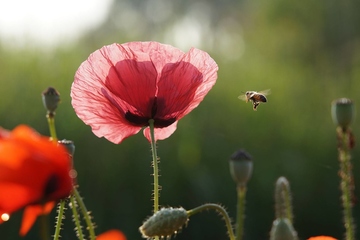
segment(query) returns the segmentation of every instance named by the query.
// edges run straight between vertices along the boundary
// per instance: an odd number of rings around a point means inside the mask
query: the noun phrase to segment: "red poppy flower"
[[[0,216],[5,213],[10,214],[25,207],[22,225],[20,232],[21,235],[25,235],[34,223],[38,215],[49,213],[52,209],[55,201],[68,196],[72,189],[72,180],[69,174],[71,167],[70,157],[65,148],[50,141],[48,137],[41,136],[29,127],[23,125],[17,127],[11,132],[1,129],[0,132]]]
[[[196,108],[216,82],[218,67],[214,60],[205,52],[194,48],[185,53],[174,47],[154,42],[131,42],[123,44],[114,44],[105,46],[91,54],[87,60],[81,64],[75,75],[71,90],[72,104],[78,117],[91,127],[96,136],[105,138],[114,143],[119,143],[128,137],[137,133],[144,127],[148,126],[150,118],[154,120],[156,140],[166,139],[176,130],[177,121]],[[144,134],[149,140],[149,128],[144,129]]]
[[[110,230],[101,234],[96,237],[96,240],[126,240],[126,238],[124,234],[120,231],[115,229],[111,229],[113,230]]]
[[[311,237],[307,239],[309,240],[336,240],[338,239],[328,236],[315,236],[317,237]]]

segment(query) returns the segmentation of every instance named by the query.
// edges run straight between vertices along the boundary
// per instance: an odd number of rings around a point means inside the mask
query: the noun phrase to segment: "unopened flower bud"
[[[54,88],[50,87],[48,88],[42,92],[42,98],[45,109],[49,112],[48,113],[54,114],[55,111],[60,101],[60,94]]]
[[[288,218],[277,218],[273,223],[273,225],[270,234],[270,240],[296,240],[298,239],[297,234]]]
[[[236,184],[240,187],[244,187],[247,183],[251,176],[252,175],[253,165],[252,157],[246,151],[241,149],[241,150],[236,151],[231,157],[229,162],[231,175]]]
[[[172,235],[177,233],[189,221],[188,216],[186,211],[183,207],[178,208],[174,208],[170,207],[171,208],[163,208],[147,219],[139,229],[142,234],[142,238],[153,238],[157,236],[161,238],[166,238],[164,237],[170,238]]]
[[[343,129],[347,129],[352,122],[355,116],[355,110],[354,105],[351,99],[345,98],[339,98],[341,99],[334,100],[332,103],[331,110],[332,118],[335,124],[343,128]]]
[[[293,220],[292,201],[291,194],[290,185],[288,181],[285,177],[279,177],[275,185],[275,212],[276,218],[287,218],[291,223]]]

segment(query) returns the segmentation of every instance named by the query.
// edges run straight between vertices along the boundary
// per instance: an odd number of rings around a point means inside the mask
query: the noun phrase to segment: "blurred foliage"
[[[177,130],[168,140],[158,142],[158,153],[161,159],[161,172],[160,183],[162,187],[160,203],[166,206],[182,206],[188,210],[206,202],[223,203],[235,219],[236,191],[228,170],[228,159],[235,150],[243,147],[254,157],[254,173],[248,187],[245,227],[245,239],[267,239],[274,216],[273,190],[276,179],[284,175],[290,182],[294,200],[294,226],[301,239],[317,235],[330,235],[341,239],[344,231],[341,214],[335,125],[331,121],[330,104],[333,99],[347,97],[353,99],[357,108],[360,103],[360,28],[359,1],[309,1],[260,0],[256,1],[167,1],[163,0],[133,1],[116,1],[108,19],[102,26],[90,32],[77,42],[51,50],[43,50],[41,46],[29,44],[27,48],[8,48],[4,41],[0,47],[0,96],[1,127],[11,129],[21,123],[28,124],[45,135],[49,134],[44,109],[41,102],[41,92],[49,86],[55,87],[61,94],[62,102],[57,112],[56,123],[59,138],[72,139],[76,145],[75,161],[81,193],[97,225],[97,234],[114,227],[123,230],[129,239],[140,239],[138,228],[146,217],[151,214],[152,171],[149,143],[140,133],[127,139],[119,146],[94,136],[90,128],[77,118],[72,108],[69,94],[75,71],[90,53],[104,45],[119,42],[152,40],[167,43],[181,48],[196,47],[209,52],[219,65],[218,82],[199,107],[179,122]],[[225,225],[215,212],[206,212],[191,218],[187,227],[175,239],[203,239],[214,240],[227,239]],[[269,103],[260,105],[256,113],[250,105],[238,100],[238,95],[247,90],[270,89]],[[16,213],[9,222],[0,225],[0,239],[16,239],[21,213]],[[360,184],[359,148],[355,147],[353,154],[355,186]],[[69,215],[64,226],[63,239],[74,239]],[[354,136],[360,136],[359,117],[353,124]],[[38,233],[35,226],[25,239],[36,239]],[[359,223],[360,213],[356,205],[354,211],[355,218]],[[360,195],[356,188],[355,195]]]

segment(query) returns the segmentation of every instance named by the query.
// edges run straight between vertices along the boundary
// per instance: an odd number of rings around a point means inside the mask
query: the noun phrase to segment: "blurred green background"
[[[157,41],[173,45],[186,51],[192,46],[208,51],[219,65],[218,82],[199,106],[179,122],[176,132],[168,139],[158,142],[161,172],[160,183],[162,187],[160,202],[163,206],[180,206],[190,209],[207,202],[220,203],[225,206],[234,220],[236,209],[236,190],[228,169],[228,159],[238,148],[244,148],[254,157],[254,174],[249,183],[246,203],[245,240],[267,239],[274,217],[273,188],[277,178],[284,175],[290,182],[293,194],[294,225],[301,239],[319,235],[329,235],[341,239],[344,232],[340,202],[336,134],[330,113],[331,101],[341,97],[351,98],[358,108],[360,101],[360,1],[353,0],[341,1],[295,1],[273,0],[211,1],[119,0],[114,2],[106,22],[90,30],[79,39],[50,49],[31,41],[21,47],[9,47],[8,42],[2,39],[0,47],[0,126],[11,129],[20,124],[28,124],[44,135],[49,135],[44,108],[41,101],[41,92],[51,85],[60,92],[62,101],[56,115],[58,138],[74,140],[76,147],[74,163],[78,174],[79,190],[96,223],[97,234],[112,228],[121,229],[129,239],[141,239],[138,228],[151,212],[152,175],[150,145],[141,133],[127,139],[119,145],[97,138],[85,124],[75,115],[69,94],[75,72],[81,63],[96,49],[114,42],[143,41]],[[208,211],[192,217],[189,223],[175,239],[227,240],[225,224],[215,212]],[[260,105],[257,112],[253,112],[251,104],[238,100],[241,91],[270,89],[272,93],[268,98],[269,103]],[[0,225],[0,239],[17,239],[21,216],[20,211],[12,216],[10,221]],[[360,185],[360,151],[357,145],[352,153],[356,186]],[[75,239],[69,209],[62,233],[62,239]],[[39,239],[36,225],[24,239]],[[359,117],[352,126],[356,137],[360,136]],[[360,220],[359,205],[355,204],[354,213],[357,224]],[[359,197],[359,190],[355,187],[355,195]],[[55,210],[50,220],[54,222]]]

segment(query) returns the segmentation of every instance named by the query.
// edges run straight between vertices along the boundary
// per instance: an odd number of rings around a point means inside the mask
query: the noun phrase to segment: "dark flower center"
[[[149,125],[149,121],[150,119],[154,119],[154,127],[158,128],[162,128],[167,127],[174,123],[177,119],[175,117],[171,118],[161,118],[155,117],[157,112],[157,97],[155,97],[153,103],[151,110],[151,117],[143,117],[128,111],[125,114],[125,118],[131,123],[138,126],[147,126]]]
[[[53,174],[53,175],[50,176],[48,180],[44,189],[44,196],[46,197],[50,195],[56,191],[58,189],[59,185],[59,180],[57,176]]]

